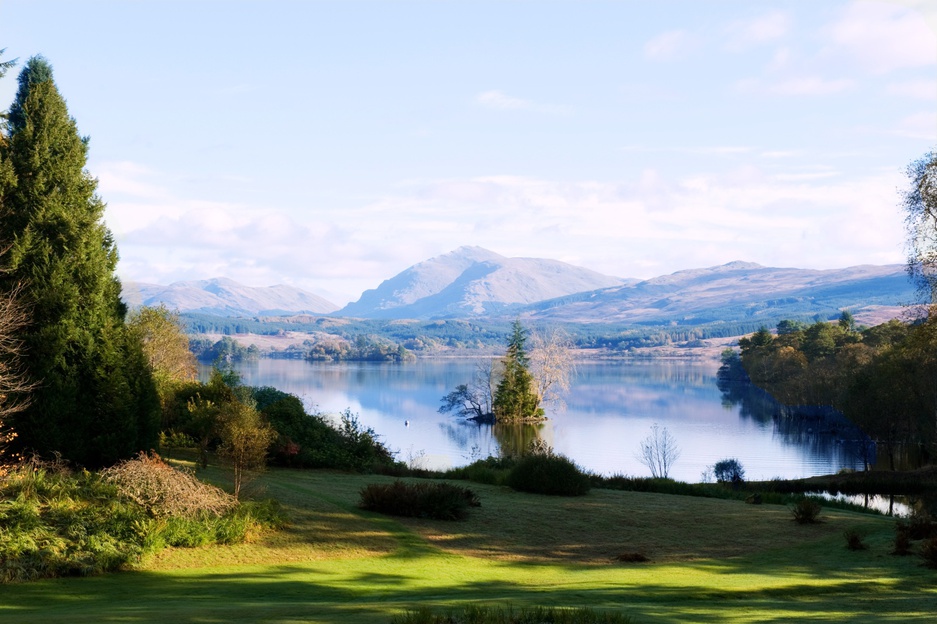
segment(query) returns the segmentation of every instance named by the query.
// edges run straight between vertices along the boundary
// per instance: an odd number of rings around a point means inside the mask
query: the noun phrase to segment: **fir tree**
[[[105,465],[154,444],[158,423],[158,403],[147,363],[140,346],[124,325],[125,307],[120,300],[120,284],[115,275],[117,252],[113,239],[103,222],[104,203],[96,194],[96,180],[85,171],[88,141],[81,137],[53,80],[51,65],[41,57],[30,58],[19,77],[19,88],[9,114],[9,135],[0,146],[0,159],[8,163],[13,180],[0,200],[0,239],[9,245],[0,279],[0,291],[20,284],[22,300],[32,319],[23,336],[28,374],[39,385],[28,408],[18,415],[14,423],[22,448],[46,454],[57,451],[67,458],[88,465]]]
[[[536,391],[536,384],[529,370],[529,361],[526,349],[527,332],[517,319],[512,327],[512,333],[508,340],[507,350],[503,360],[503,375],[496,389],[492,408],[497,421],[517,421],[544,418],[544,411],[540,406],[540,398]]]

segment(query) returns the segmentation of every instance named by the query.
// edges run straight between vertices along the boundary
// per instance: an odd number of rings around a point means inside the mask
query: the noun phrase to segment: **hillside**
[[[695,325],[763,318],[770,325],[782,318],[834,318],[843,309],[849,309],[857,318],[890,316],[882,310],[890,310],[915,301],[915,291],[902,265],[871,266],[867,265],[831,270],[764,267],[753,263],[734,262],[720,266],[682,271],[640,282],[532,304],[524,310],[524,316],[535,319],[563,322],[594,322],[632,324],[668,324]]]
[[[336,315],[375,319],[406,318],[420,319],[468,317],[508,313],[520,306],[586,291],[621,285],[630,282],[555,260],[532,258],[508,258],[479,247],[461,247],[455,251],[418,263],[384,282],[375,289],[366,291],[359,300],[338,311]]]
[[[242,316],[296,314],[300,313],[325,314],[336,311],[338,306],[315,294],[285,285],[265,287],[249,287],[225,278],[214,278],[206,280],[176,282],[166,286],[137,282],[124,282],[122,297],[129,307],[165,305],[169,309],[184,312],[207,314],[227,317]]]

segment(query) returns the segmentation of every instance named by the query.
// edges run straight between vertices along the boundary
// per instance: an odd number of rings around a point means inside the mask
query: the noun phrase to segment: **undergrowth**
[[[269,527],[282,523],[280,509],[272,502],[246,503],[220,514],[208,512],[190,514],[185,516],[153,515],[142,505],[119,495],[117,486],[88,471],[73,472],[63,465],[31,461],[14,468],[0,480],[0,584],[49,577],[94,575],[127,567],[167,546],[185,547],[243,542]]]

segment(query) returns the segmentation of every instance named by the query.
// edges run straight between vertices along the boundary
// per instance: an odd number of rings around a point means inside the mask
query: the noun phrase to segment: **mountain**
[[[879,307],[899,306],[915,301],[915,289],[908,279],[903,265],[870,266],[866,265],[830,270],[764,267],[754,263],[733,262],[720,266],[682,271],[640,282],[545,301],[530,305],[523,312],[524,316],[552,321],[666,324],[697,324],[746,320],[818,317],[825,319],[836,316],[846,307],[855,315],[864,311],[871,314]]]
[[[419,319],[478,316],[505,313],[524,305],[577,293],[626,284],[630,282],[555,260],[528,258],[508,258],[479,247],[462,247],[452,252],[418,263],[382,283],[378,288],[364,292],[358,301],[351,303],[335,314],[342,316],[387,319]]]
[[[166,286],[136,282],[124,282],[122,298],[129,307],[164,305],[171,310],[209,314],[220,316],[244,316],[297,314],[301,313],[326,314],[337,310],[338,306],[317,295],[290,286],[280,285],[265,287],[248,287],[226,278],[214,278],[208,280],[176,282]]]

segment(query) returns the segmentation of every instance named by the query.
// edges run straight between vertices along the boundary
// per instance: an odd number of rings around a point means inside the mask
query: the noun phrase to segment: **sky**
[[[826,269],[863,264],[902,263],[905,256],[900,194],[907,185],[906,166],[937,146],[937,9],[925,0],[861,2],[830,0],[667,0],[201,1],[0,0],[0,45],[5,60],[45,55],[81,133],[90,137],[88,171],[98,179],[107,224],[118,242],[121,279],[164,284],[223,276],[254,286],[290,284],[344,304],[417,262],[471,244],[505,255],[557,259],[613,276],[644,278],[739,260],[774,266]],[[16,91],[17,67],[0,82],[0,109],[7,108]]]

